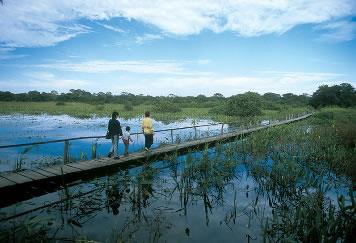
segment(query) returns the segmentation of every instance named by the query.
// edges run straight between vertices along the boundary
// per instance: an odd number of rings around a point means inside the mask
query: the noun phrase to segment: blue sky
[[[32,90],[66,92],[71,89],[84,89],[91,92],[111,92],[115,94],[126,92],[137,94],[163,95],[174,94],[185,96],[202,94],[211,95],[218,92],[228,96],[248,91],[283,93],[310,94],[323,84],[331,85],[346,82],[356,85],[356,0],[301,0],[297,1],[285,0],[225,0],[166,1],[82,0],[63,1],[41,0],[4,0],[0,10],[0,91],[25,92]]]

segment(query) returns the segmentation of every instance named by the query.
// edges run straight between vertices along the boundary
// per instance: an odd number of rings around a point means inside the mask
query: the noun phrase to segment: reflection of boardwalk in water
[[[165,155],[173,153],[182,154],[190,150],[200,148],[206,146],[213,146],[217,142],[229,141],[238,137],[244,135],[260,130],[275,126],[286,124],[307,118],[313,114],[308,114],[299,117],[262,126],[228,133],[178,144],[171,144],[157,148],[148,152],[139,152],[133,153],[126,157],[122,157],[118,159],[105,158],[78,162],[64,165],[59,165],[4,174],[0,174],[0,193],[8,193],[2,195],[12,195],[7,198],[7,202],[1,200],[0,207],[9,204],[20,197],[21,199],[32,197],[33,194],[26,195],[25,191],[44,189],[49,187],[55,187],[64,183],[80,179],[91,178],[116,167],[123,167],[147,161],[163,158]]]

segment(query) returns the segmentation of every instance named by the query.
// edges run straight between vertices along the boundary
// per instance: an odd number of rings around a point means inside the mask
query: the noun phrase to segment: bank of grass
[[[115,110],[119,112],[121,118],[135,118],[143,115],[146,110],[153,111],[153,105],[149,105],[143,104],[135,106],[132,106],[132,110],[127,110],[124,104],[115,104],[111,103],[103,104],[93,104],[74,102],[0,102],[0,114],[18,114],[38,115],[42,114],[57,115],[67,115],[80,118],[87,118],[95,116],[104,117],[108,117]],[[210,111],[212,107],[207,108],[193,107],[183,107],[180,112],[172,113],[158,113],[152,112],[152,116],[157,120],[166,121],[171,121],[188,118],[197,119],[209,119],[217,122],[236,123],[250,121],[254,123],[261,120],[266,119],[280,120],[291,114],[300,114],[306,111],[313,110],[309,107],[294,107],[286,108],[280,111],[272,110],[264,110],[262,115],[251,118],[245,118],[215,114]]]
[[[291,157],[295,157],[310,164],[311,167],[318,171],[331,169],[338,174],[346,175],[352,179],[353,183],[356,183],[356,108],[350,108],[328,107],[320,110],[312,117],[306,120],[286,126],[280,126],[262,131],[251,135],[249,141],[251,147],[254,153],[261,154],[268,154],[274,146],[279,151],[283,151]]]

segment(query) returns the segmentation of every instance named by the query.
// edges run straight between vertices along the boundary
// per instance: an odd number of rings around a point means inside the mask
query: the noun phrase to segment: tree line
[[[269,92],[262,95],[254,92],[248,92],[228,97],[224,97],[221,93],[216,93],[211,96],[200,95],[196,96],[179,96],[172,94],[165,96],[136,95],[131,93],[123,92],[119,95],[115,95],[110,92],[91,93],[81,89],[72,89],[66,93],[59,93],[55,91],[48,92],[30,91],[26,93],[14,93],[6,91],[0,91],[0,101],[44,102],[47,101],[54,101],[59,103],[70,102],[80,102],[98,105],[99,104],[111,103],[124,104],[127,110],[132,109],[132,106],[143,105],[154,105],[154,109],[158,112],[178,112],[183,108],[187,108],[191,107],[198,108],[210,108],[211,112],[215,113],[228,115],[251,116],[261,114],[263,109],[276,110],[280,110],[289,107],[299,107],[311,105],[316,108],[333,105],[344,107],[356,106],[356,92],[353,86],[347,83],[341,83],[343,84],[330,86],[326,85],[321,86],[311,95],[306,94],[298,95],[291,93],[287,93],[282,95]]]

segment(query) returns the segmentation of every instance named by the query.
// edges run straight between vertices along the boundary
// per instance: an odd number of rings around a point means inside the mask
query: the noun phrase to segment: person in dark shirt
[[[108,157],[113,157],[116,159],[120,158],[119,157],[117,153],[119,136],[122,136],[122,129],[119,120],[116,120],[120,117],[119,116],[118,112],[114,111],[112,114],[112,118],[109,120],[108,127],[108,135],[111,139],[112,141],[112,145],[109,152]],[[116,139],[115,137],[116,135]]]

